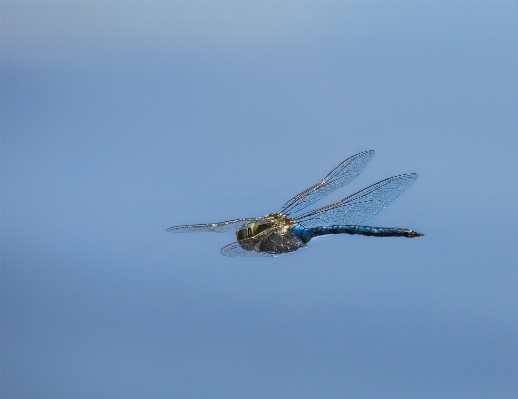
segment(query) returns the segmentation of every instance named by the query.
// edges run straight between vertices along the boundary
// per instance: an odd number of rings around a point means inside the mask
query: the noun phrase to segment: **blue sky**
[[[518,6],[513,2],[444,2],[2,2],[0,35],[1,219],[1,396],[41,398],[143,397],[164,398],[344,398],[515,398],[518,394],[518,322],[516,226],[518,119]],[[232,234],[167,234],[165,228],[178,224],[215,222],[241,217],[255,217],[278,210],[289,198],[318,181],[346,157],[373,148],[377,154],[356,182],[317,204],[322,206],[395,174],[417,172],[421,178],[368,225],[412,228],[427,235],[417,240],[340,236],[312,240],[306,252],[275,259],[230,259],[220,256],[220,247],[235,240]]]

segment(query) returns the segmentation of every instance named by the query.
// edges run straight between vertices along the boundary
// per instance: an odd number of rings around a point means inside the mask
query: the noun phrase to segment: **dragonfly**
[[[395,227],[382,227],[368,226],[359,224],[380,212],[417,180],[418,174],[414,173],[397,175],[380,181],[341,200],[305,213],[300,214],[302,210],[355,180],[376,153],[371,150],[353,155],[342,162],[320,181],[297,195],[284,204],[279,211],[256,218],[241,218],[216,223],[183,225],[170,227],[166,231],[177,233],[200,232],[235,232],[236,241],[223,247],[220,254],[230,257],[274,257],[297,252],[306,249],[308,242],[315,237],[342,234],[382,237],[400,237],[413,238],[425,235],[411,229]]]

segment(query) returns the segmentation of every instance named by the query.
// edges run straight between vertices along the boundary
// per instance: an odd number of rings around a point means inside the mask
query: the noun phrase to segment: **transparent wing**
[[[306,228],[342,224],[358,224],[378,213],[387,206],[413,183],[418,178],[418,174],[403,174],[386,179],[370,186],[338,202],[319,208],[295,218],[295,221]]]
[[[335,191],[350,183],[361,173],[368,163],[376,153],[372,150],[359,153],[347,159],[341,163],[325,177],[320,181],[291,199],[283,206],[279,212],[285,215],[289,215],[297,212],[330,194]]]
[[[229,257],[273,257],[277,255],[261,252],[254,250],[246,250],[241,246],[239,242],[234,242],[223,247],[220,251],[222,255]]]
[[[241,218],[239,219],[232,220],[216,223],[173,226],[167,229],[168,232],[184,233],[191,232],[216,232],[220,233],[225,232],[236,231],[247,227],[252,224],[257,223],[268,223],[269,221],[264,219],[258,218]]]
[[[222,255],[230,257],[273,257],[295,252],[306,248],[306,245],[296,236],[291,232],[289,227],[279,227],[267,230],[253,237],[226,245],[221,250]]]
[[[271,233],[275,229],[271,228],[260,233],[252,237],[242,240],[238,242],[234,242],[223,247],[220,251],[222,255],[230,257],[256,257],[265,256],[267,257],[275,255],[260,251],[261,244]]]

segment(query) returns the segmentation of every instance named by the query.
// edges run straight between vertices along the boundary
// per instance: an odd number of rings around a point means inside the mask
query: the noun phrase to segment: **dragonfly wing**
[[[271,228],[252,237],[245,239],[227,245],[220,250],[221,254],[225,256],[232,257],[245,257],[274,256],[266,252],[261,252],[260,249],[261,244],[269,235],[275,228]]]
[[[275,256],[294,252],[306,247],[306,245],[301,239],[291,232],[291,227],[283,227],[276,230],[269,234],[267,238],[262,241],[260,246],[260,250],[271,254]]]
[[[289,227],[279,227],[267,230],[253,237],[229,244],[221,249],[221,253],[225,256],[234,257],[273,257],[295,252],[306,248],[306,244],[291,232]]]
[[[256,250],[247,250],[243,248],[239,242],[234,242],[225,246],[221,250],[221,254],[228,257],[270,257],[276,256],[265,252],[261,252]]]
[[[217,233],[236,231],[249,226],[256,223],[268,223],[269,221],[264,219],[258,218],[241,218],[217,223],[185,225],[169,227],[167,230],[169,232],[184,233],[191,232],[219,232]]]
[[[372,150],[356,154],[342,162],[325,177],[320,181],[291,199],[283,206],[279,212],[285,215],[289,215],[297,212],[330,194],[335,191],[350,183],[361,173],[368,163],[376,153]]]
[[[295,221],[304,227],[308,228],[312,227],[345,224],[358,224],[378,213],[386,207],[412,184],[418,179],[418,174],[403,174],[383,180],[364,189],[338,202],[319,208],[295,218]]]

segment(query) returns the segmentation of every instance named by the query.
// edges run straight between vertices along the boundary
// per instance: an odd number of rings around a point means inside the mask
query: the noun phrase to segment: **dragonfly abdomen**
[[[344,234],[369,236],[386,237],[404,237],[411,238],[421,236],[423,236],[423,234],[410,229],[402,228],[380,227],[357,225],[341,225],[325,226],[310,228],[305,228],[299,225],[295,225],[292,229],[292,232],[297,236],[305,243],[309,242],[312,238],[325,235]]]

